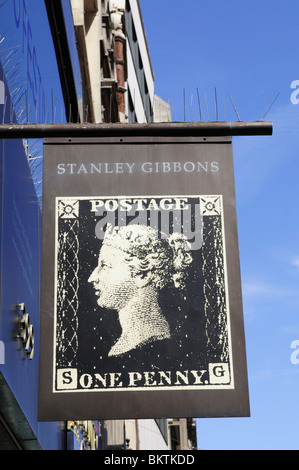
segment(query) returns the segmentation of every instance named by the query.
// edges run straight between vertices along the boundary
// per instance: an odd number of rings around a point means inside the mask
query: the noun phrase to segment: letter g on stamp
[[[230,376],[229,367],[228,363],[210,363],[209,366],[209,370],[210,384],[214,385],[225,384],[229,384],[231,380]]]

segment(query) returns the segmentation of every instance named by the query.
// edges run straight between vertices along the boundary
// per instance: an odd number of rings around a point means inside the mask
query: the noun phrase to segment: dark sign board
[[[231,138],[171,137],[124,137],[122,138],[46,139],[44,153],[41,335],[39,409],[39,420],[155,418],[170,417],[194,417],[249,416],[249,406],[238,247],[232,148]]]

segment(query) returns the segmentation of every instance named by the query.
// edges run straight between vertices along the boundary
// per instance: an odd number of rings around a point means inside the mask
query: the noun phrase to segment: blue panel
[[[0,361],[0,370],[16,398],[32,429],[44,449],[62,449],[63,443],[60,423],[37,423],[39,352],[39,323],[41,216],[38,198],[26,154],[27,151],[22,140],[0,140],[0,200],[1,216],[0,223],[1,302],[0,325],[0,341],[5,350],[5,361]],[[0,122],[52,122],[54,115],[57,122],[65,121],[63,98],[53,45],[44,2],[37,0],[10,0],[0,7]],[[19,349],[15,336],[17,304],[24,302],[34,329],[34,355],[32,360],[24,356],[23,349]],[[42,155],[42,141],[29,142],[30,153],[34,152],[33,157]],[[34,166],[39,160],[33,160]]]
[[[61,431],[59,423],[37,423],[38,382],[39,354],[39,320],[41,217],[39,205],[22,141],[18,140],[0,140],[0,173],[2,189],[0,196],[2,200],[1,235],[1,297],[0,340],[5,348],[5,363],[0,365],[0,369],[38,439],[44,449],[60,449],[62,444],[61,437]],[[24,358],[23,348],[19,349],[18,344],[15,338],[16,317],[19,312],[15,305],[24,302],[30,317],[30,322],[34,328],[34,355],[31,361],[28,356]],[[10,114],[10,96],[6,88],[5,122]],[[2,69],[0,65],[0,74]]]
[[[1,288],[1,337],[5,345],[5,364],[1,368],[4,376],[23,410],[33,429],[36,430],[37,416],[36,406],[38,379],[39,285],[39,277],[40,239],[39,226],[40,210],[23,146],[22,141],[16,140],[5,140],[3,144],[3,202],[2,225],[2,265]],[[14,334],[16,311],[16,304],[25,302],[27,312],[30,314],[30,321],[35,331],[35,351],[33,360],[22,359],[22,352],[18,350]]]
[[[52,423],[38,423],[38,439],[42,446],[43,450],[65,450],[65,432],[62,428],[61,422],[54,422]]]

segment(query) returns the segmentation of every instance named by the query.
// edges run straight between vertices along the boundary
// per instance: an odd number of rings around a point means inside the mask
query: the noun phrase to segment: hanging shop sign
[[[44,143],[44,176],[39,411],[39,420],[108,419],[179,417],[249,416],[249,407],[237,230],[232,148],[231,137],[125,137],[121,138],[63,139],[46,139]]]

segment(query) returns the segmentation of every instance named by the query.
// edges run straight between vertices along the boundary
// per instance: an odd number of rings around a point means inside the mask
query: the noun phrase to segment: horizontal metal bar
[[[248,122],[239,121],[235,122],[218,122],[178,123],[161,123],[139,124],[92,124],[88,123],[84,124],[75,124],[71,123],[67,124],[4,124],[0,125],[0,139],[15,139],[63,137],[109,137],[132,136],[162,136],[166,137],[199,136],[235,136],[272,135],[273,130],[273,126],[271,122],[262,121]]]

